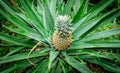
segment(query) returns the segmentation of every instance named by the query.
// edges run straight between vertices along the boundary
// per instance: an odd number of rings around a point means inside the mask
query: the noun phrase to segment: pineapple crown
[[[56,20],[56,22],[55,29],[59,32],[61,33],[59,34],[69,34],[71,30],[70,27],[70,17],[67,15],[61,16],[63,15],[59,15]]]

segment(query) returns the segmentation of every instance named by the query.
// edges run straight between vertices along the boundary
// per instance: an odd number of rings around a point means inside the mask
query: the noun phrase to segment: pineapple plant
[[[111,22],[116,18],[120,16],[120,9],[118,8],[113,9],[102,14],[100,14],[104,9],[112,3],[115,1],[113,0],[104,0],[92,7],[89,6],[89,0],[66,0],[66,2],[62,0],[19,0],[20,2],[19,6],[14,8],[6,1],[8,0],[0,0],[0,14],[6,18],[6,19],[12,23],[12,26],[7,26],[3,24],[2,27],[16,34],[16,36],[10,35],[7,33],[1,31],[0,34],[0,40],[2,40],[1,45],[0,43],[0,48],[2,52],[6,50],[8,50],[8,52],[4,54],[0,55],[0,72],[3,73],[17,72],[21,72],[27,69],[28,73],[65,73],[74,72],[79,73],[77,72],[84,73],[92,73],[92,72],[87,66],[87,62],[91,63],[96,64],[102,67],[110,72],[119,73],[120,71],[120,67],[118,66],[120,62],[120,57],[119,51],[120,45],[120,40],[118,39],[102,39],[113,35],[120,34],[120,28],[115,28],[98,32],[93,32],[97,29],[109,23],[113,23]],[[108,50],[117,50],[118,52],[103,52],[99,51],[102,49]]]

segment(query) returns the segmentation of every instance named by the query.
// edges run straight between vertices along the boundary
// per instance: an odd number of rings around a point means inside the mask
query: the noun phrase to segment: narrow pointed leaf
[[[27,59],[28,53],[30,52],[24,52],[26,53],[21,53],[10,56],[6,58],[2,57],[0,57],[0,65],[2,63],[6,63],[20,60]],[[32,52],[30,56],[28,57],[31,58],[44,56],[48,54],[47,51],[48,53],[49,49],[43,49],[45,50],[37,51]]]
[[[84,0],[84,1],[78,11],[73,20],[73,23],[77,22],[81,17],[82,16],[87,12],[87,9],[89,0]]]
[[[1,39],[8,42],[12,43],[16,45],[20,45],[28,47],[33,47],[34,43],[27,40],[16,37],[5,34],[4,34],[0,32],[0,39]]]
[[[4,27],[12,32],[17,33],[21,35],[26,35],[26,33],[20,29],[19,28],[15,28],[8,26],[10,27],[3,25],[3,27]]]
[[[45,28],[44,30],[43,26],[40,21],[36,14],[38,13],[35,13],[35,11],[31,4],[32,4],[32,2],[27,0],[28,1],[25,1],[21,0],[21,3],[26,12],[29,17],[31,21],[31,22],[36,29],[44,36],[46,36],[47,32],[45,32]],[[32,10],[32,8],[33,8],[33,9]]]
[[[28,72],[31,73],[42,73],[40,72],[45,73],[49,73],[48,68],[47,64],[48,66],[48,59],[45,59],[40,61],[39,62],[36,66],[37,67],[35,67]]]
[[[26,60],[20,60],[22,61],[18,61],[8,65],[5,65],[7,66],[0,69],[1,73],[8,73],[16,71],[19,71],[28,67],[32,65]],[[30,59],[34,64],[40,60],[40,58],[33,58],[35,59]]]
[[[58,56],[59,52],[60,51],[57,51],[51,50],[49,56],[48,68],[50,71],[51,67],[51,66],[57,56]]]
[[[73,57],[68,56],[65,52],[63,53],[65,57],[65,61],[70,65],[77,70],[82,73],[92,73],[85,65],[81,63]]]
[[[71,9],[73,6],[75,2],[75,0],[68,0],[65,6],[63,13],[64,15],[66,15],[64,14],[69,15],[71,11]]]
[[[30,30],[30,28],[26,26],[26,23],[20,19],[12,9],[1,0],[0,3],[5,10],[7,10],[5,11],[4,11],[0,9],[0,13],[10,21],[15,25],[20,28],[26,32],[31,31],[32,32],[32,30]],[[8,12],[10,13],[6,13],[6,11],[7,11]]]
[[[84,36],[83,34],[82,37],[86,36],[88,34],[98,28],[99,28],[104,25],[111,22],[112,21],[116,18],[120,16],[120,10],[116,9],[118,10],[113,10],[104,14],[107,14],[108,13],[109,15],[100,20],[97,24],[90,29],[88,29],[90,30],[85,33],[84,32]]]
[[[57,0],[51,0],[50,5],[50,11],[53,18],[54,20],[56,16],[56,4]]]
[[[4,58],[6,58],[11,55],[17,52],[22,49],[24,48],[22,47],[15,47],[17,48],[13,48],[15,49],[11,51],[4,56]]]
[[[105,38],[113,35],[120,34],[120,28],[114,28],[116,29],[112,29],[100,32],[91,34],[92,35],[89,35],[80,40],[82,42],[90,41],[96,39]]]
[[[107,12],[107,13],[103,15],[93,19],[86,23],[85,23],[78,27],[76,29],[73,33],[74,36],[75,34],[75,38],[78,38],[83,35],[86,34],[91,30],[93,29],[91,28],[95,28],[93,27],[100,25],[98,24],[101,20],[102,19],[108,16],[112,13],[116,11],[115,10],[111,10],[113,11]],[[113,16],[114,16],[114,15],[113,14]],[[103,21],[104,21],[104,20],[103,19]],[[79,34],[78,35],[78,33],[79,33]]]
[[[31,33],[31,32],[26,35],[27,36],[40,42],[46,43],[47,42],[46,39],[41,36],[42,35],[35,33]]]
[[[89,20],[90,19],[96,15],[109,5],[115,0],[109,0],[111,1],[105,0],[103,0],[95,6],[89,13],[90,13],[89,17],[86,19]]]
[[[98,48],[109,49],[109,48],[113,49],[111,48],[116,49],[120,48],[120,44],[119,46],[120,42],[120,40],[107,40],[105,41],[90,41],[85,43],[79,42],[75,42],[74,45],[73,43],[69,49],[78,49],[89,48],[93,49],[91,48]]]
[[[89,62],[93,62],[91,63],[97,64],[101,66],[105,69],[111,72],[119,73],[120,71],[120,67],[116,66],[116,65],[104,60],[95,58],[88,58],[90,59],[85,59]]]
[[[83,2],[82,0],[75,0],[75,3],[73,8],[74,12],[73,10],[74,13],[74,17],[75,16],[81,6]]]

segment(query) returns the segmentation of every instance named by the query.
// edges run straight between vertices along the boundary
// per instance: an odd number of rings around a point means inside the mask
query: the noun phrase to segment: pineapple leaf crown
[[[62,34],[62,33],[65,34],[69,34],[71,32],[70,25],[71,21],[70,20],[70,16],[66,15],[62,16],[63,15],[59,15],[56,19],[55,30],[56,30]]]

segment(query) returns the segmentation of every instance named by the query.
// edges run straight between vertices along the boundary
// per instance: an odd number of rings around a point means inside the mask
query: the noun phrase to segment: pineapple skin
[[[58,50],[63,50],[67,49],[70,45],[72,40],[72,33],[70,33],[66,35],[59,34],[59,32],[55,31],[53,34],[52,39],[52,43],[54,48]]]

